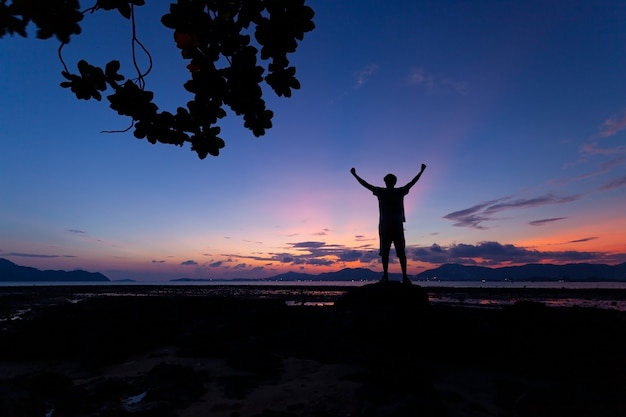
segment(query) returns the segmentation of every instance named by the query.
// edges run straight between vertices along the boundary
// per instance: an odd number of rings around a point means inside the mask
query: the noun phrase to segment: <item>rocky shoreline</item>
[[[620,311],[582,308],[553,308],[527,300],[499,309],[481,309],[431,304],[423,288],[392,283],[349,288],[335,299],[334,305],[322,307],[287,306],[281,296],[262,298],[235,296],[189,296],[165,292],[157,296],[91,296],[76,303],[73,293],[1,294],[3,312],[12,300],[37,304],[23,319],[0,322],[0,415],[49,417],[76,416],[221,416],[235,417],[414,416],[471,417],[492,416],[531,417],[552,416],[626,416],[626,316]]]

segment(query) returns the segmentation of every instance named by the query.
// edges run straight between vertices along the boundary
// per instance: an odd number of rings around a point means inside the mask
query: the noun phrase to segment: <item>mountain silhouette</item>
[[[60,270],[40,270],[32,267],[20,266],[4,258],[0,258],[0,282],[106,282],[110,281],[107,277],[100,273],[94,273],[81,270],[66,271]]]
[[[613,266],[604,264],[575,263],[562,265],[546,264],[531,264],[494,268],[456,264],[445,264],[433,269],[428,270],[414,276],[413,279],[417,281],[506,281],[558,281],[581,282],[600,282],[605,281],[626,282],[626,263]],[[382,273],[363,268],[347,268],[339,271],[323,273],[317,275],[297,272],[288,272],[265,279],[264,281],[375,281],[380,279]],[[395,280],[401,279],[401,274],[390,274],[390,279]]]
[[[582,282],[626,282],[626,263],[615,265],[580,263],[562,265],[548,264],[531,264],[494,268],[470,265],[452,264],[445,264],[418,274],[411,278],[416,281],[555,281]],[[110,282],[109,278],[98,272],[93,273],[82,270],[67,271],[57,270],[40,270],[35,268],[17,265],[6,259],[0,257],[0,282]],[[323,282],[376,281],[381,278],[381,273],[365,268],[346,268],[338,271],[315,274],[296,272],[289,272],[263,279],[236,279],[227,281],[268,282],[277,282],[316,281]],[[401,274],[390,274],[390,280],[401,280]],[[196,279],[174,279],[170,281],[205,281]],[[221,280],[218,278],[206,279],[206,281]]]
[[[626,263],[613,266],[604,264],[575,263],[562,265],[546,264],[528,264],[520,266],[511,266],[495,268],[476,266],[468,266],[457,264],[445,264],[434,269],[428,270],[416,275],[416,280],[465,281],[503,281],[507,280],[514,281],[557,281],[582,282],[615,281],[626,281]]]

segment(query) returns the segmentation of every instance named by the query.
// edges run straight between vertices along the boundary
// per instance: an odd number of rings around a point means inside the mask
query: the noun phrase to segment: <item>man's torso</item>
[[[380,217],[379,219],[381,223],[394,222],[405,222],[405,216],[403,200],[405,195],[408,194],[408,190],[403,187],[399,188],[386,188],[378,187],[374,189],[373,194],[377,196],[379,203],[379,213]]]

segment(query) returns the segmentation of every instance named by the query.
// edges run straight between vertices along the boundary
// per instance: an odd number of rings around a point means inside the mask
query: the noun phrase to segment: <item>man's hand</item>
[[[351,172],[352,175],[356,175],[356,171],[355,168],[351,168],[350,172]]]
[[[421,169],[423,172],[426,168],[426,164],[422,163],[421,168]]]

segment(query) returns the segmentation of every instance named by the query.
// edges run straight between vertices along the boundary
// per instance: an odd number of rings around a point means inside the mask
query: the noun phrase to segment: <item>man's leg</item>
[[[406,255],[400,255],[398,256],[402,271],[403,276],[402,280],[403,284],[412,284],[412,283],[408,277],[407,272],[407,260]]]
[[[394,246],[401,266],[402,274],[403,278],[402,279],[403,284],[412,284],[407,274],[407,259],[405,249],[406,244],[405,243],[404,233],[401,228],[399,232],[399,238],[394,242]]]
[[[383,224],[379,224],[379,253],[381,257],[383,268],[383,277],[381,278],[381,282],[388,282],[389,280],[388,275],[389,257],[391,245],[391,241],[389,237],[389,234]]]
[[[381,282],[388,282],[388,275],[389,255],[389,251],[386,252],[381,255],[382,259],[383,269],[383,276],[381,280]]]

